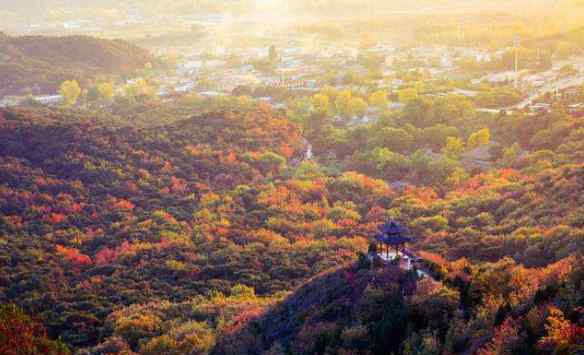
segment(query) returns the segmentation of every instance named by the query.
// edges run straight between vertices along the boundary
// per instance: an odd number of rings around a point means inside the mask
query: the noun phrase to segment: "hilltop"
[[[448,264],[448,275],[442,283],[429,278],[417,279],[414,272],[404,272],[393,266],[371,269],[366,265],[353,265],[316,277],[251,321],[243,328],[219,339],[213,354],[279,354],[288,352],[306,354],[442,354],[503,354],[507,352],[517,354],[544,354],[555,346],[558,339],[552,334],[556,321],[575,330],[565,332],[562,346],[557,348],[568,352],[581,350],[582,335],[577,332],[577,325],[583,314],[570,308],[581,302],[582,278],[582,264],[573,257],[541,269],[526,269],[506,259],[476,268],[465,262]],[[481,301],[498,299],[486,307]],[[569,319],[576,320],[572,326]]]
[[[84,36],[51,37],[39,36],[31,36],[13,37],[2,34],[0,38],[0,96],[7,95],[21,95],[27,92],[44,94],[56,92],[61,81],[75,79],[81,81],[94,79],[99,76],[107,77],[125,74],[144,68],[145,64],[156,61],[148,51],[121,40],[107,40]]]

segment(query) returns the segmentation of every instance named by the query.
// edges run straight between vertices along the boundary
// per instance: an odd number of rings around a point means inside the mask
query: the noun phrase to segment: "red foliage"
[[[182,194],[186,192],[188,184],[186,180],[172,176],[170,179],[170,183],[169,190],[174,193],[178,194]]]
[[[77,266],[83,266],[90,265],[92,262],[90,257],[86,255],[81,253],[78,249],[65,247],[60,245],[56,245],[56,251],[63,256],[66,261]]]
[[[495,334],[491,342],[484,347],[479,350],[478,353],[480,355],[495,355],[500,354],[509,353],[509,350],[513,348],[513,344],[518,341],[518,325],[516,321],[511,318],[507,318],[500,327],[495,330]]]
[[[253,308],[241,311],[238,315],[234,317],[231,325],[224,330],[229,333],[234,333],[240,330],[245,326],[255,319],[259,318],[263,313],[263,309],[258,307],[259,308]]]
[[[404,195],[409,196],[413,198],[418,200],[423,206],[427,206],[438,199],[438,195],[434,189],[430,187],[420,187],[422,188],[408,186],[405,190]]]
[[[121,245],[113,249],[106,247],[102,248],[95,256],[94,259],[96,264],[101,265],[114,263],[122,254],[128,253],[132,251],[132,245],[129,241],[124,241]]]
[[[117,256],[116,252],[113,250],[107,247],[100,249],[100,251],[94,256],[95,263],[99,265],[108,264],[116,260]]]
[[[66,217],[64,214],[58,213],[51,213],[50,215],[46,217],[46,220],[53,225],[61,223],[64,221],[65,221]]]
[[[0,354],[7,355],[34,354],[41,354],[60,355],[69,353],[64,346],[59,346],[48,339],[46,331],[42,323],[27,316],[15,306],[10,305],[0,306]]]
[[[127,200],[123,199],[114,199],[112,204],[112,208],[116,210],[129,211],[133,210],[136,206],[131,202]]]

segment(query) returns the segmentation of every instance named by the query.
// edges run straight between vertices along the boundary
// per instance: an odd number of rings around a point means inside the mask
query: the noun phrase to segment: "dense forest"
[[[389,353],[572,354],[582,350],[584,313],[582,255],[584,235],[583,122],[566,114],[500,115],[488,120],[477,118],[466,102],[412,102],[399,113],[371,126],[341,129],[317,115],[299,125],[264,103],[252,104],[245,108],[224,107],[214,112],[198,110],[188,101],[164,104],[135,103],[128,122],[115,115],[126,115],[122,105],[105,114],[71,109],[21,108],[0,110],[0,302],[13,305],[0,309],[0,334],[14,331],[13,324],[29,323],[30,329],[14,340],[52,354],[68,354],[67,348],[80,354],[385,354]],[[443,149],[452,124],[461,128],[453,133],[466,140],[481,127],[489,128],[497,142],[491,170],[467,169],[458,163],[435,176],[437,166],[411,155],[433,141],[426,139],[436,125],[435,150]],[[416,241],[411,247],[423,256],[431,277],[420,279],[416,273],[371,264],[364,254],[379,225],[391,217],[408,225]],[[363,156],[382,147],[391,153],[410,157],[403,174],[412,182],[404,188],[392,188],[393,170],[363,165]],[[319,156],[336,156],[319,162],[306,157],[307,144],[302,135],[310,137]],[[452,121],[441,107],[446,106],[453,112],[467,112],[469,123]],[[414,138],[391,140],[406,133]]]
[[[56,93],[60,83],[66,80],[76,79],[81,82],[85,82],[100,78],[118,77],[123,74],[128,74],[141,69],[148,63],[155,64],[156,60],[150,55],[148,51],[121,40],[107,40],[81,36],[54,37],[36,36],[13,37],[0,33],[0,96],[9,95],[41,94]]]

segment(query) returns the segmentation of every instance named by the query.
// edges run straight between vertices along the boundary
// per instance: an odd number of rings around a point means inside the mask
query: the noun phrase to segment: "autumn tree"
[[[338,113],[346,117],[348,117],[352,116],[351,104],[352,98],[352,94],[350,90],[344,90],[338,94],[335,100],[335,106],[337,113]]]
[[[468,141],[467,145],[469,150],[472,150],[477,148],[482,145],[486,145],[489,144],[490,140],[490,131],[488,128],[484,128],[472,134],[471,135],[468,139]]]
[[[313,96],[312,101],[312,105],[316,113],[323,116],[328,116],[330,113],[330,101],[329,97],[323,94],[317,94]]]
[[[81,94],[81,89],[78,82],[74,80],[70,80],[68,81],[64,81],[60,86],[59,93],[63,98],[63,102],[65,106],[70,106],[74,105],[77,101]]]
[[[115,94],[115,88],[113,83],[111,82],[102,82],[97,85],[97,89],[100,98],[107,101],[111,101],[113,98]]]
[[[141,78],[130,84],[125,87],[125,92],[128,98],[135,100],[140,100],[146,98],[152,97],[156,95],[156,88],[144,79]]]
[[[461,138],[453,137],[448,137],[446,141],[446,146],[442,149],[442,153],[446,156],[451,159],[457,159],[461,156],[460,155],[464,150],[464,143]]]
[[[350,112],[360,117],[364,116],[367,112],[368,106],[367,102],[364,99],[360,98],[352,98],[350,102]]]
[[[387,91],[383,90],[379,90],[372,93],[369,97],[369,105],[382,109],[387,107],[388,103],[389,103]]]
[[[65,345],[59,342],[50,340],[47,336],[46,330],[42,324],[36,320],[26,315],[21,309],[14,305],[0,305],[0,354],[9,355],[41,354],[54,355],[68,355],[70,352]]]
[[[414,100],[418,97],[418,93],[417,89],[413,88],[405,88],[407,89],[403,89],[398,92],[398,96],[399,102],[403,103],[407,103]]]
[[[550,307],[545,328],[547,335],[540,340],[539,345],[541,349],[555,349],[557,353],[571,353],[570,348],[574,345],[584,340],[584,333],[581,327],[579,330],[578,327],[565,318],[564,313],[559,309],[555,307]]]

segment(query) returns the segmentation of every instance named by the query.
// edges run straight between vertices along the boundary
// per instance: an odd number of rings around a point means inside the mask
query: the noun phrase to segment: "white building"
[[[24,99],[24,97],[16,96],[4,96],[0,101],[0,107],[11,107],[19,105]]]
[[[44,105],[57,105],[63,102],[63,97],[60,95],[44,95],[42,96],[35,96],[34,99],[37,102]]]

